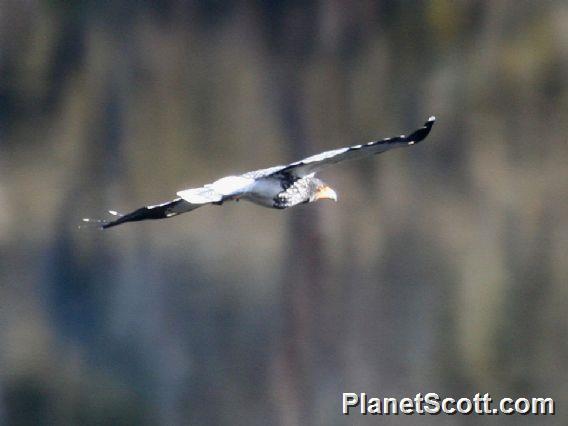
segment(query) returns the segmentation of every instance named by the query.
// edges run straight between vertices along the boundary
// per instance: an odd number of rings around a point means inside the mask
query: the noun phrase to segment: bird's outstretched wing
[[[171,217],[194,210],[202,206],[209,204],[219,204],[228,199],[239,196],[247,191],[253,179],[236,176],[230,176],[217,180],[217,181],[199,188],[193,188],[180,191],[177,194],[179,198],[157,205],[142,207],[130,213],[122,215],[114,211],[108,211],[113,215],[118,217],[114,220],[104,220],[82,219],[86,222],[92,222],[98,225],[104,229],[119,225],[124,223],[152,219],[162,219]]]
[[[266,198],[266,194],[258,194],[257,183],[265,178],[276,178],[293,184],[305,177],[309,176],[325,167],[345,160],[361,158],[381,153],[394,148],[412,145],[420,142],[427,137],[435,121],[435,117],[430,117],[423,127],[415,131],[408,136],[402,135],[381,140],[373,141],[363,145],[357,145],[324,152],[290,164],[252,171],[238,176],[229,176],[202,187],[184,190],[177,193],[179,198],[157,205],[143,207],[124,215],[109,211],[118,218],[114,220],[100,220],[84,219],[85,222],[92,222],[103,228],[107,228],[129,222],[151,219],[159,219],[171,217],[194,210],[206,204],[221,204],[226,200],[235,200],[254,193],[258,196]]]
[[[435,117],[431,116],[423,126],[407,136],[403,135],[370,142],[365,144],[351,146],[323,152],[319,154],[311,156],[283,167],[275,168],[274,175],[283,174],[290,174],[301,178],[316,172],[325,167],[346,160],[363,158],[369,156],[378,154],[394,148],[402,147],[412,145],[420,142],[427,137],[435,121]]]

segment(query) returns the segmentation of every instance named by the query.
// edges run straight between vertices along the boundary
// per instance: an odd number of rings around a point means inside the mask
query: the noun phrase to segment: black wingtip
[[[115,226],[124,222],[123,218],[124,216],[117,212],[109,209],[109,213],[114,216],[118,216],[118,219],[114,220],[101,219],[85,218],[82,219],[82,224],[77,226],[80,228],[96,228],[102,230]]]
[[[79,229],[97,229],[101,230],[106,228],[108,223],[107,221],[98,219],[84,218],[81,224],[77,225],[78,230]]]
[[[115,221],[114,222],[110,222],[102,224],[100,227],[101,230],[104,230],[114,226],[116,226],[120,224]]]
[[[433,125],[436,120],[435,116],[430,116],[425,123],[423,127],[417,130],[407,137],[408,143],[413,144],[418,143],[425,139],[429,134]]]

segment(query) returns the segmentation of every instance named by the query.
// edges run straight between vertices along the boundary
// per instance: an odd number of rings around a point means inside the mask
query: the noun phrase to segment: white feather
[[[242,177],[243,176],[230,176],[219,179],[211,184],[204,185],[205,187],[214,190],[215,192],[224,196],[236,195],[247,191],[250,186],[254,183],[254,179]]]
[[[247,192],[248,190],[255,181],[251,178],[247,178],[240,176],[229,176],[218,180],[201,188],[193,188],[177,192],[177,195],[192,204],[203,204],[222,201],[224,197],[228,197],[236,195],[240,195]]]
[[[222,200],[222,195],[217,193],[209,188],[193,188],[177,192],[177,195],[186,201],[192,204],[204,204],[214,202],[218,202]]]

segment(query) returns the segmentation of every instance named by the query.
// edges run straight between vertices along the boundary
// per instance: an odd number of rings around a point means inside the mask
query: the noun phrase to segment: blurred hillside
[[[84,2],[4,0],[0,10],[0,424],[13,425],[238,425],[449,424],[566,424],[568,341],[568,196],[568,3],[559,0],[542,2],[432,0],[428,2],[358,1],[146,1]],[[170,220],[131,224],[105,232],[76,228],[82,217],[104,216],[107,209],[125,211],[166,200],[185,187],[198,186],[226,175],[293,161],[319,151],[410,132],[432,115],[439,119],[426,143],[327,170],[321,175],[339,194],[338,204],[322,202],[285,211],[272,211],[244,203],[207,208]],[[557,400],[558,414],[550,418],[438,416],[377,418],[340,416],[342,391],[399,397],[431,392],[457,397],[489,392],[493,397],[550,396]]]

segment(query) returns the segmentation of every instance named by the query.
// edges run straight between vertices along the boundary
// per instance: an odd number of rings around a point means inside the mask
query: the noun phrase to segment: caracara
[[[245,173],[240,175],[225,177],[199,188],[192,188],[177,192],[178,198],[161,204],[143,207],[127,214],[122,215],[114,211],[109,212],[118,218],[110,221],[105,220],[97,221],[103,229],[129,222],[151,219],[169,218],[195,209],[208,204],[220,205],[228,201],[248,200],[261,206],[278,209],[285,209],[299,204],[312,202],[323,199],[331,199],[337,202],[337,194],[333,189],[314,175],[323,168],[350,159],[357,159],[381,153],[394,148],[409,146],[422,141],[427,137],[435,121],[435,117],[431,116],[423,126],[408,136],[403,135],[323,152],[293,163]],[[82,219],[86,222],[93,222],[93,219]]]

